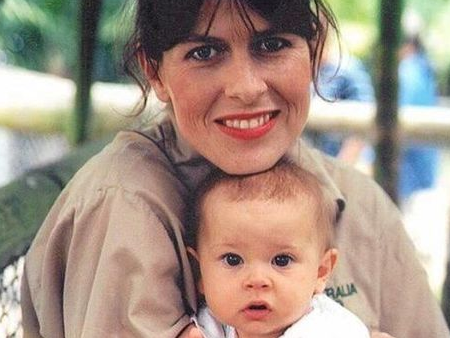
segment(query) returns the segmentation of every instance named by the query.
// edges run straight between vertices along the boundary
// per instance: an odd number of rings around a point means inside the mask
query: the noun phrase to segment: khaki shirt
[[[163,122],[158,127],[143,133],[130,131],[122,132],[99,154],[93,157],[72,179],[53,206],[27,254],[22,287],[24,337],[68,337],[72,338],[137,337],[174,338],[189,324],[191,311],[196,305],[195,289],[183,241],[183,228],[184,203],[198,183],[211,168],[211,164],[190,149],[178,136],[170,122]],[[336,230],[340,259],[326,293],[359,316],[370,328],[388,332],[397,338],[441,338],[450,336],[439,308],[429,289],[425,272],[416,259],[413,246],[405,233],[398,211],[378,186],[362,174],[306,146],[299,140],[290,152],[290,156],[321,179],[345,208]]]

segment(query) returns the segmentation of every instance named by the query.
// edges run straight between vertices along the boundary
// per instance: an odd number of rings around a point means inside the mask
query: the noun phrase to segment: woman
[[[358,173],[310,149],[298,140],[307,120],[311,80],[315,81],[326,28],[323,22],[335,23],[322,1],[284,0],[259,1],[253,0],[182,0],[138,0],[135,35],[130,43],[131,67],[139,64],[145,76],[140,79],[145,91],[151,87],[160,100],[168,104],[168,119],[149,130],[138,132],[131,131],[119,133],[114,141],[80,170],[55,203],[27,255],[22,291],[24,337],[172,337],[198,334],[190,326],[190,316],[196,308],[195,292],[182,238],[184,206],[195,186],[214,165],[232,174],[245,174],[266,170],[285,154],[319,177],[335,196],[342,212],[337,237],[342,258],[327,293],[353,311],[372,329],[403,337],[430,338],[448,335],[442,316],[429,291],[425,275],[414,257],[413,248],[402,228],[398,211],[377,186]]]

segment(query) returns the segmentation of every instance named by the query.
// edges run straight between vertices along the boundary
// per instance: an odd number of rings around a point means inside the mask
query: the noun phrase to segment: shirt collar
[[[170,156],[173,163],[178,165],[182,171],[187,170],[192,170],[194,166],[198,172],[192,183],[196,186],[199,182],[209,171],[213,166],[210,162],[205,160],[197,151],[192,148],[189,144],[180,134],[177,127],[170,120],[170,111],[160,124],[160,129],[163,135],[166,153]],[[328,170],[324,154],[317,150],[312,148],[299,138],[288,151],[287,156],[303,168],[316,176],[319,180],[332,195],[337,204],[339,214],[337,216],[338,220],[345,208],[346,202],[342,193],[333,180]]]
[[[299,138],[292,148],[288,151],[287,156],[293,160],[303,168],[316,176],[319,180],[332,195],[337,204],[339,213],[344,211],[346,203],[344,196],[334,181],[329,172],[326,163],[326,155],[317,150],[312,148]]]

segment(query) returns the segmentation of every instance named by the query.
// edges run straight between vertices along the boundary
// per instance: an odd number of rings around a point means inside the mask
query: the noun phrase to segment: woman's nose
[[[230,61],[231,65],[225,71],[226,81],[225,96],[241,101],[243,104],[248,105],[255,103],[268,89],[267,83],[263,77],[259,68],[249,57],[245,58],[236,58]]]

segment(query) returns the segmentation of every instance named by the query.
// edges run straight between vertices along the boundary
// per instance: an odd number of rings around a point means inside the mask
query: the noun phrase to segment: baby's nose
[[[258,269],[253,269],[253,270],[249,272],[249,274],[245,280],[244,281],[244,287],[247,289],[265,289],[270,287],[271,283],[271,281],[268,275]]]

